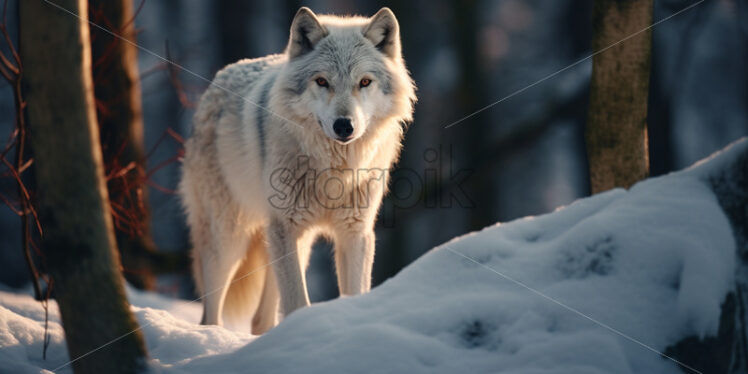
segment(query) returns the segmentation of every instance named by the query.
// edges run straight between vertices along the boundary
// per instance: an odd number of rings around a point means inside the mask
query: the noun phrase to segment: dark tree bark
[[[484,65],[481,61],[481,54],[479,43],[480,18],[481,3],[475,0],[452,2],[453,30],[455,47],[458,53],[460,66],[460,78],[456,88],[455,104],[460,115],[472,113],[485,104],[486,98],[494,97],[487,91],[486,82],[489,78]],[[471,172],[470,178],[471,194],[472,200],[481,202],[469,207],[470,214],[468,230],[476,230],[494,223],[499,216],[497,198],[501,194],[496,174],[476,174]],[[477,165],[483,164],[485,160],[479,159],[477,151],[493,147],[488,136],[477,133],[490,127],[485,114],[479,114],[471,118],[450,131],[459,131],[456,135],[460,139],[462,144],[469,144],[469,148],[463,153],[469,155],[466,164],[470,170]]]
[[[135,46],[97,28],[91,28],[91,40],[95,99],[106,175],[110,175],[119,170],[128,170],[124,174],[109,179],[108,186],[109,197],[113,205],[117,244],[120,252],[125,278],[136,287],[142,289],[153,289],[155,285],[154,264],[155,248],[150,229],[150,217],[145,180],[146,161],[143,146],[143,125],[140,84],[137,63],[137,50]],[[135,43],[135,27],[132,0],[91,0],[89,13],[92,21]]]
[[[46,258],[65,333],[69,353],[75,373],[134,373],[144,370],[145,345],[127,301],[120,273],[104,175],[94,103],[87,7],[86,0],[59,0],[51,4],[41,1],[24,1],[20,3],[20,35],[21,57],[25,67],[24,86],[30,130],[29,136],[35,152],[35,173],[37,185],[38,209],[43,231],[41,246]]]
[[[648,176],[649,169],[646,125],[651,53],[651,30],[643,31],[652,24],[653,0],[595,0],[593,8],[592,51],[599,51],[612,45],[610,49],[594,56],[590,94],[590,106],[585,134],[590,174],[591,192],[596,193],[617,187],[627,188]]]
[[[218,21],[219,19],[218,30],[220,39],[221,55],[222,64],[227,64],[232,63],[244,58],[257,57],[251,55],[251,42],[248,31],[246,27],[246,23],[250,18],[253,3],[239,0],[220,0],[216,2]]]

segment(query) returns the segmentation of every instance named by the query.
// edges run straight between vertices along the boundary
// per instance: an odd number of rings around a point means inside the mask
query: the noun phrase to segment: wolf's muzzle
[[[349,139],[353,133],[354,129],[350,118],[339,118],[335,120],[333,126],[333,130],[336,135],[338,139],[344,141]]]

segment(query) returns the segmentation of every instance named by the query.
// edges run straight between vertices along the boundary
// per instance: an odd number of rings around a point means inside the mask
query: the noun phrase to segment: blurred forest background
[[[400,22],[404,56],[418,87],[418,102],[389,198],[384,203],[378,224],[374,284],[379,284],[434,246],[456,236],[499,222],[545,213],[590,193],[584,137],[592,59],[587,60],[521,92],[516,92],[590,55],[591,0],[406,1],[389,3],[363,0],[263,1],[135,0],[137,41],[142,48],[172,60],[190,71],[170,66],[153,54],[138,50],[138,67],[141,80],[150,228],[157,251],[174,255],[176,272],[159,275],[153,288],[162,293],[188,298],[195,297],[187,265],[188,234],[178,196],[173,193],[180,176],[180,139],[189,136],[196,102],[209,83],[197,76],[211,79],[218,69],[238,59],[282,52],[293,15],[302,4],[319,13],[372,15],[384,5],[393,9]],[[748,2],[741,0],[709,0],[653,28],[651,80],[648,117],[651,175],[658,175],[683,168],[748,133]],[[17,215],[3,205],[0,210],[0,282],[13,287],[27,287],[30,279],[21,248],[21,223]],[[310,296],[314,302],[338,296],[329,245],[318,244],[308,273]],[[0,137],[11,135],[15,113],[11,85],[0,81]],[[693,0],[655,0],[654,20],[660,20],[694,3]],[[5,174],[0,175],[0,194],[13,197],[17,191],[13,178]],[[446,129],[450,124],[509,95],[513,96]],[[15,38],[16,20],[13,15],[7,21],[11,38]],[[420,178],[406,177],[409,182],[397,183],[397,177],[414,171]],[[8,1],[8,15],[16,14],[16,1]],[[92,30],[92,40],[105,37]],[[143,270],[124,268],[125,274]]]

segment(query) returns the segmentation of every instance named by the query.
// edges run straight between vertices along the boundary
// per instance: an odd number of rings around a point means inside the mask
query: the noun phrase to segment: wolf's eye
[[[328,87],[329,85],[326,79],[321,77],[317,78],[316,77],[315,82],[316,82],[318,86],[323,87]]]
[[[370,85],[372,81],[370,80],[372,79],[364,78],[360,81],[360,87],[366,87]]]

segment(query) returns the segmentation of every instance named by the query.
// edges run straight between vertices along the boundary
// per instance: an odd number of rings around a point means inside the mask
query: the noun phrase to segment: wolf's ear
[[[368,39],[383,53],[389,57],[395,59],[399,59],[401,55],[401,48],[398,22],[393,12],[389,8],[384,7],[373,16],[369,24],[363,28],[363,35]]]
[[[287,52],[290,58],[292,58],[303,55],[314,49],[315,45],[328,34],[328,30],[322,26],[313,12],[308,7],[301,7],[296,14],[291,26],[289,43],[287,48]]]

